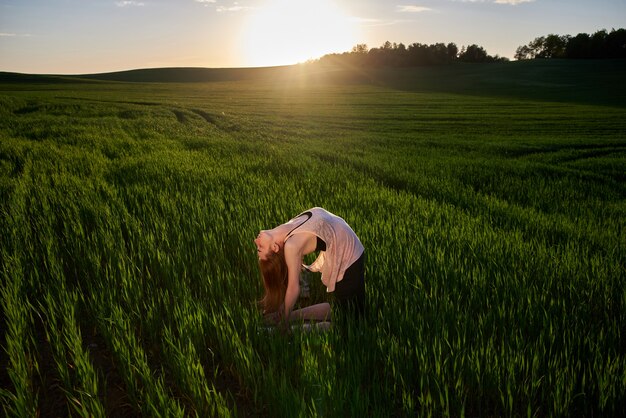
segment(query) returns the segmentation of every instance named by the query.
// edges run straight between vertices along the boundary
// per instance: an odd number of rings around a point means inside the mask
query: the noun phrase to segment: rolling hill
[[[363,68],[332,66],[313,63],[288,66],[253,68],[153,68],[94,74],[72,75],[40,75],[0,72],[0,83],[35,83],[48,84],[82,82],[176,83],[256,81],[298,85],[314,83],[369,84],[406,91],[442,92],[483,96],[512,97],[549,101],[581,103],[622,107],[626,105],[626,60],[559,60],[553,59],[481,64],[458,63],[450,65],[403,68]]]

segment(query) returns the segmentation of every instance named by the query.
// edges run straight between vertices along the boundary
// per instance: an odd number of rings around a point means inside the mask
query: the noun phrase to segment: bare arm
[[[283,319],[287,324],[290,320],[290,316],[294,306],[299,296],[300,291],[299,284],[299,277],[301,269],[303,256],[302,249],[303,246],[306,241],[304,236],[294,236],[286,242],[284,249],[286,262],[288,270],[288,282],[284,302],[284,312]]]

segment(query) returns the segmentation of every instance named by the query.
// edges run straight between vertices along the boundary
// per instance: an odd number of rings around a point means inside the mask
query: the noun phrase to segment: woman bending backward
[[[293,311],[293,308],[299,296],[299,278],[302,267],[315,272],[321,272],[321,280],[327,288],[327,292],[334,292],[336,302],[339,308],[350,314],[363,315],[365,306],[364,267],[364,247],[354,232],[344,220],[322,208],[316,207],[303,212],[286,223],[269,230],[262,230],[254,241],[257,247],[260,268],[265,290],[261,305],[268,318],[285,323],[296,320],[315,320],[322,321],[330,319],[330,303],[321,303]],[[303,256],[314,252],[320,252],[317,258],[310,266],[303,266]]]

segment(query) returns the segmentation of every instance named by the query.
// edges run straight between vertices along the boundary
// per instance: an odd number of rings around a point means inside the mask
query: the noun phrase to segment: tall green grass
[[[0,199],[3,336],[2,402],[5,413],[16,416],[51,415],[110,416],[127,404],[132,413],[148,416],[215,416],[238,415],[289,416],[538,416],[619,415],[626,401],[625,313],[626,126],[623,107],[614,107],[403,90],[364,85],[307,84],[267,81],[202,84],[129,84],[0,85]],[[368,323],[320,334],[273,335],[261,332],[256,303],[262,292],[252,240],[260,228],[271,227],[312,206],[323,206],[347,220],[366,246]],[[327,300],[322,283],[315,279],[309,303]],[[52,392],[63,396],[61,404],[46,403]]]

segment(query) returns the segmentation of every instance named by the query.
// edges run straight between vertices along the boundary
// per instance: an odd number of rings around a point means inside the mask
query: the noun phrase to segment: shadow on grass
[[[370,81],[386,87],[404,91],[446,93],[479,96],[524,99],[535,101],[546,101],[618,107],[626,107],[626,82],[623,76],[626,72],[626,60],[534,60],[529,61],[481,64],[457,64],[433,67],[386,69],[376,69],[367,71]]]
[[[55,75],[37,75],[0,72],[0,84],[55,84],[107,82],[150,83],[179,83],[245,81],[268,83],[276,83],[282,86],[304,87],[327,84],[340,85],[373,85],[402,91],[458,94],[465,95],[524,99],[536,101],[560,102],[618,107],[626,107],[626,59],[588,60],[537,60],[480,64],[458,63],[449,65],[397,68],[370,68],[324,65],[315,63],[286,66],[255,68],[164,68],[142,69],[108,73],[69,76]]]

